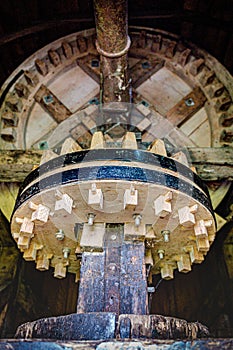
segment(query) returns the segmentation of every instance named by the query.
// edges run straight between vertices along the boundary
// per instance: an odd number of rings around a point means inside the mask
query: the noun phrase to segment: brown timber
[[[112,102],[129,102],[129,86],[127,74],[128,62],[127,54],[128,34],[128,21],[127,0],[95,0],[94,2],[97,39],[97,50],[99,51],[101,59],[101,64],[100,68],[101,72],[101,87],[102,101],[103,103]]]

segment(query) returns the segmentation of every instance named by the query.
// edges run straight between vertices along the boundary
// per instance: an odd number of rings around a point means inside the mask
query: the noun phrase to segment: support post
[[[93,252],[83,253],[82,261],[80,285],[77,309],[77,313],[98,312],[106,312],[115,313],[117,317],[121,314],[126,314],[145,315],[148,313],[147,290],[147,283],[144,257],[145,253],[145,247],[143,242],[124,241],[124,226],[120,224],[107,224],[104,240],[104,246],[103,253],[97,253]]]

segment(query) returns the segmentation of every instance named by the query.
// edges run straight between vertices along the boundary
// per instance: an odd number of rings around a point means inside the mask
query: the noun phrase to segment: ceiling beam
[[[218,148],[205,148],[189,147],[188,149],[192,163],[192,166],[196,167],[198,175],[204,180],[209,181],[213,181],[226,179],[231,180],[233,179],[233,148],[228,147]],[[25,151],[19,150],[0,150],[0,182],[22,182],[31,171],[40,164],[41,157],[44,151],[34,150],[29,150]]]

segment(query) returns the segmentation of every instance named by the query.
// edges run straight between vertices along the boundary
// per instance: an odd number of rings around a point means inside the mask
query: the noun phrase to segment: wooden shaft
[[[112,102],[129,102],[129,85],[127,72],[128,70],[128,61],[127,54],[130,44],[130,40],[128,36],[128,21],[127,0],[94,0],[95,15],[97,38],[96,46],[101,58],[101,63],[100,67],[101,71],[101,99],[103,103]]]
[[[77,311],[78,313],[95,312],[113,312],[118,315],[123,314],[131,314],[144,315],[148,313],[147,300],[147,286],[144,256],[145,249],[144,242],[139,242],[135,243],[132,241],[124,242],[123,225],[119,224],[108,224],[106,228],[103,253],[93,253],[89,252],[83,253]]]

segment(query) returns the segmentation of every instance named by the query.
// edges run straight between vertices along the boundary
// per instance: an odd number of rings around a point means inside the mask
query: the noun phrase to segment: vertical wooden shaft
[[[96,46],[101,58],[101,81],[102,101],[103,103],[112,102],[129,102],[129,86],[127,70],[128,72],[128,60],[127,55],[130,45],[130,40],[128,36],[128,19],[127,0],[94,0],[95,15],[97,38]]]
[[[84,253],[82,258],[81,275],[77,311],[78,313],[95,312],[113,312],[118,315],[123,314],[131,314],[144,315],[148,313],[147,298],[147,285],[144,258],[145,251],[144,242],[125,242],[124,239],[123,225],[119,224],[108,224],[106,230],[104,248],[104,253]]]

